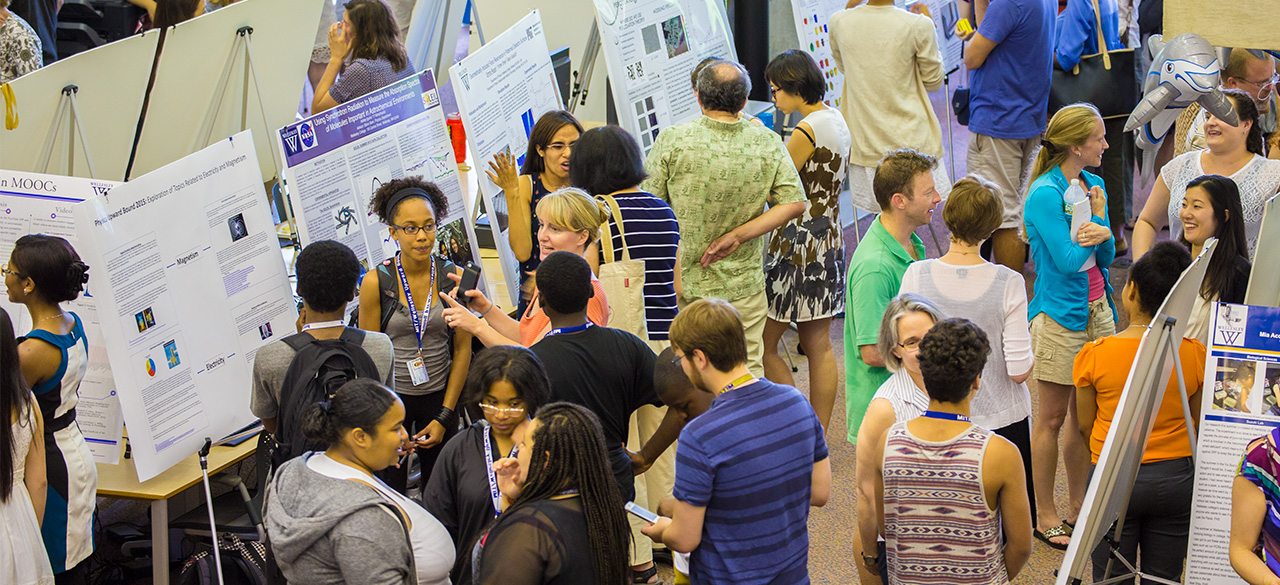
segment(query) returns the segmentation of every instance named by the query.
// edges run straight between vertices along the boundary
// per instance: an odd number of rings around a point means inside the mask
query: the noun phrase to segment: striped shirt
[[[645,264],[644,298],[647,330],[651,340],[667,340],[670,326],[678,311],[674,280],[674,271],[680,235],[679,227],[674,213],[668,204],[647,192],[614,193],[626,235],[626,248],[633,260],[642,260]],[[608,222],[616,257],[620,257],[623,243],[614,219],[611,214]]]
[[[1245,449],[1245,453],[1238,470],[1238,475],[1246,479],[1263,491],[1266,502],[1266,511],[1259,537],[1259,541],[1262,547],[1264,561],[1273,573],[1280,575],[1280,515],[1280,484],[1276,483],[1280,475],[1280,449],[1276,448],[1280,440],[1280,429],[1272,429],[1269,433],[1251,441]]]
[[[974,425],[950,440],[939,442],[925,441],[914,436],[902,421],[889,428],[884,451],[883,470],[884,525],[891,585],[901,584],[924,585],[941,582],[953,585],[978,584],[1003,584],[1009,582],[1004,563],[1000,511],[989,508],[983,484],[982,462],[993,432]]]
[[[917,418],[928,409],[930,400],[926,392],[917,386],[904,367],[900,366],[898,370],[879,387],[872,399],[883,399],[888,401],[893,408],[896,422],[904,422]]]
[[[760,380],[717,396],[707,412],[687,424],[680,435],[673,497],[694,506],[706,508],[700,546],[692,553],[690,578],[692,583],[746,585],[780,583],[799,585],[810,583],[807,568],[809,542],[807,529],[814,464],[829,456],[820,423],[805,397],[793,387]]]

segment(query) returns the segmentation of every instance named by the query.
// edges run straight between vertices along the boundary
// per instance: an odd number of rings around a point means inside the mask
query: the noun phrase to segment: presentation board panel
[[[1169,39],[1184,33],[1196,33],[1215,46],[1267,49],[1280,49],[1280,29],[1273,26],[1256,26],[1256,23],[1272,23],[1280,21],[1280,3],[1251,0],[1218,0],[1211,2],[1200,0],[1164,0],[1163,27],[1164,38]]]
[[[80,177],[91,177],[87,160],[77,137],[64,124],[56,138],[48,171],[40,167],[42,148],[58,115],[62,89],[72,84],[77,87],[76,99],[79,117],[98,178],[117,181],[123,179],[159,36],[157,29],[76,54],[18,78],[10,83],[15,97],[19,125],[13,131],[0,127],[0,168],[40,173],[47,172]],[[69,147],[73,149],[74,155],[68,156]]]
[[[563,108],[538,10],[534,10],[510,28],[450,68],[450,76],[471,151],[474,157],[473,165],[479,170],[486,169],[496,153],[505,152],[517,157],[517,166],[523,164],[530,132],[538,119],[549,111]],[[503,270],[510,300],[513,306],[519,301],[519,265],[509,244],[506,194],[486,176],[478,177],[483,203],[494,231],[493,237]]]
[[[41,234],[62,237],[81,253],[83,249],[77,233],[74,212],[76,204],[119,185],[115,182],[4,170],[0,174],[0,261],[9,262],[17,239],[28,234]],[[76,421],[88,443],[96,463],[117,464],[121,453],[122,421],[116,388],[112,375],[94,296],[99,282],[92,277],[105,273],[90,265],[90,281],[77,299],[63,304],[63,308],[77,314],[81,319],[89,351],[87,372],[79,387]],[[25,307],[1,297],[0,305],[9,315],[18,336],[32,331],[33,323]]]
[[[438,219],[435,253],[461,266],[480,258],[473,227],[467,215],[467,207],[433,71],[427,70],[278,131],[278,139],[286,162],[285,175],[303,246],[317,240],[336,240],[350,247],[368,268],[395,254],[398,248],[385,224],[368,208],[375,189],[392,180],[415,175],[438,185],[450,204]]]
[[[800,44],[800,49],[809,53],[813,58],[822,72],[826,86],[824,102],[833,107],[839,107],[843,89],[843,75],[838,69],[832,56],[832,50],[828,43],[829,39],[828,23],[831,16],[837,12],[844,9],[847,3],[841,0],[792,0],[793,15]]]
[[[108,353],[140,481],[146,481],[199,450],[206,437],[217,440],[256,420],[249,410],[253,359],[259,347],[295,332],[297,313],[264,190],[250,131],[245,131],[115,188],[107,195],[89,199],[75,207],[76,228],[84,245],[81,253],[101,285],[94,288]]]
[[[169,28],[156,71],[155,81],[141,134],[132,176],[138,177],[245,129],[252,129],[263,181],[277,176],[279,166],[272,138],[277,129],[295,120],[322,8],[327,0],[244,0]],[[252,27],[250,38],[256,78],[247,71],[248,62],[237,42],[238,29]]]
[[[641,0],[623,3],[610,0],[595,0],[597,23],[600,30],[603,56],[607,65],[620,125],[634,134],[647,154],[662,128],[694,120],[702,115],[690,82],[691,73],[699,62],[712,56],[737,60],[723,3],[700,0]]]
[[[1277,405],[1277,396],[1280,392],[1280,317],[1280,308],[1220,303],[1215,305],[1211,336],[1204,377],[1205,390],[1202,400],[1193,502],[1186,565],[1186,583],[1190,585],[1244,585],[1245,581],[1234,572],[1228,558],[1231,512],[1232,483],[1247,443],[1280,425],[1280,409]]]

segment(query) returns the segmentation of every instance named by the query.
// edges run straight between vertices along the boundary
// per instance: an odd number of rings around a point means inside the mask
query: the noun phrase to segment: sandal
[[[656,564],[647,569],[642,571],[632,570],[632,583],[639,584],[662,584],[663,582],[657,578],[658,574]]]
[[[1033,530],[1035,537],[1054,549],[1063,551],[1067,550],[1069,544],[1055,543],[1051,539],[1059,537],[1071,537],[1071,529],[1064,523],[1041,532],[1038,530]]]

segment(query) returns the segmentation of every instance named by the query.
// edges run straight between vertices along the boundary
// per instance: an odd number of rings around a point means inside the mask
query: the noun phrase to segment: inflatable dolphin
[[[1221,63],[1213,46],[1200,36],[1192,33],[1177,35],[1166,44],[1158,35],[1150,37],[1149,48],[1156,55],[1144,82],[1144,95],[1127,120],[1125,127],[1126,132],[1139,129],[1138,144],[1142,149],[1155,149],[1172,129],[1180,111],[1193,103],[1198,103],[1209,113],[1233,126],[1239,124],[1234,106],[1218,88],[1220,76]]]

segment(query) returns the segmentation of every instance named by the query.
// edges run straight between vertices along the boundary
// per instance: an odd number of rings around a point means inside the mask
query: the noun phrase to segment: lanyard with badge
[[[423,322],[427,316],[426,314],[420,315],[416,309],[406,274],[402,267],[401,258],[397,253],[396,258],[396,267],[403,291],[417,341],[417,353],[415,358],[407,361],[407,368],[414,386],[418,386],[428,382],[429,378],[422,355],[422,337],[425,326]],[[430,292],[435,292],[436,270],[434,259],[430,259]],[[429,294],[426,313],[430,313],[431,299]]]
[[[491,428],[487,421],[482,421],[483,427],[484,454],[491,498],[493,503],[496,518],[502,512],[501,501],[502,495],[499,490],[495,472],[493,468],[494,462],[492,453],[491,432]],[[508,457],[515,457],[519,449],[519,445],[514,445]]]
[[[584,331],[592,327],[593,323],[589,321],[581,325],[570,327],[552,329],[547,334],[547,336],[552,336],[566,334],[570,334]]]
[[[736,388],[738,388],[756,381],[756,379],[752,374],[747,374],[731,382],[722,389],[720,390],[718,394],[724,394]]]
[[[967,422],[971,422],[970,417],[961,414],[940,412],[938,411],[926,410],[921,416],[934,419]]]
[[[314,329],[323,329],[337,327],[345,327],[345,322],[341,320],[332,320],[328,321],[307,323],[303,325],[301,331],[305,332]]]

